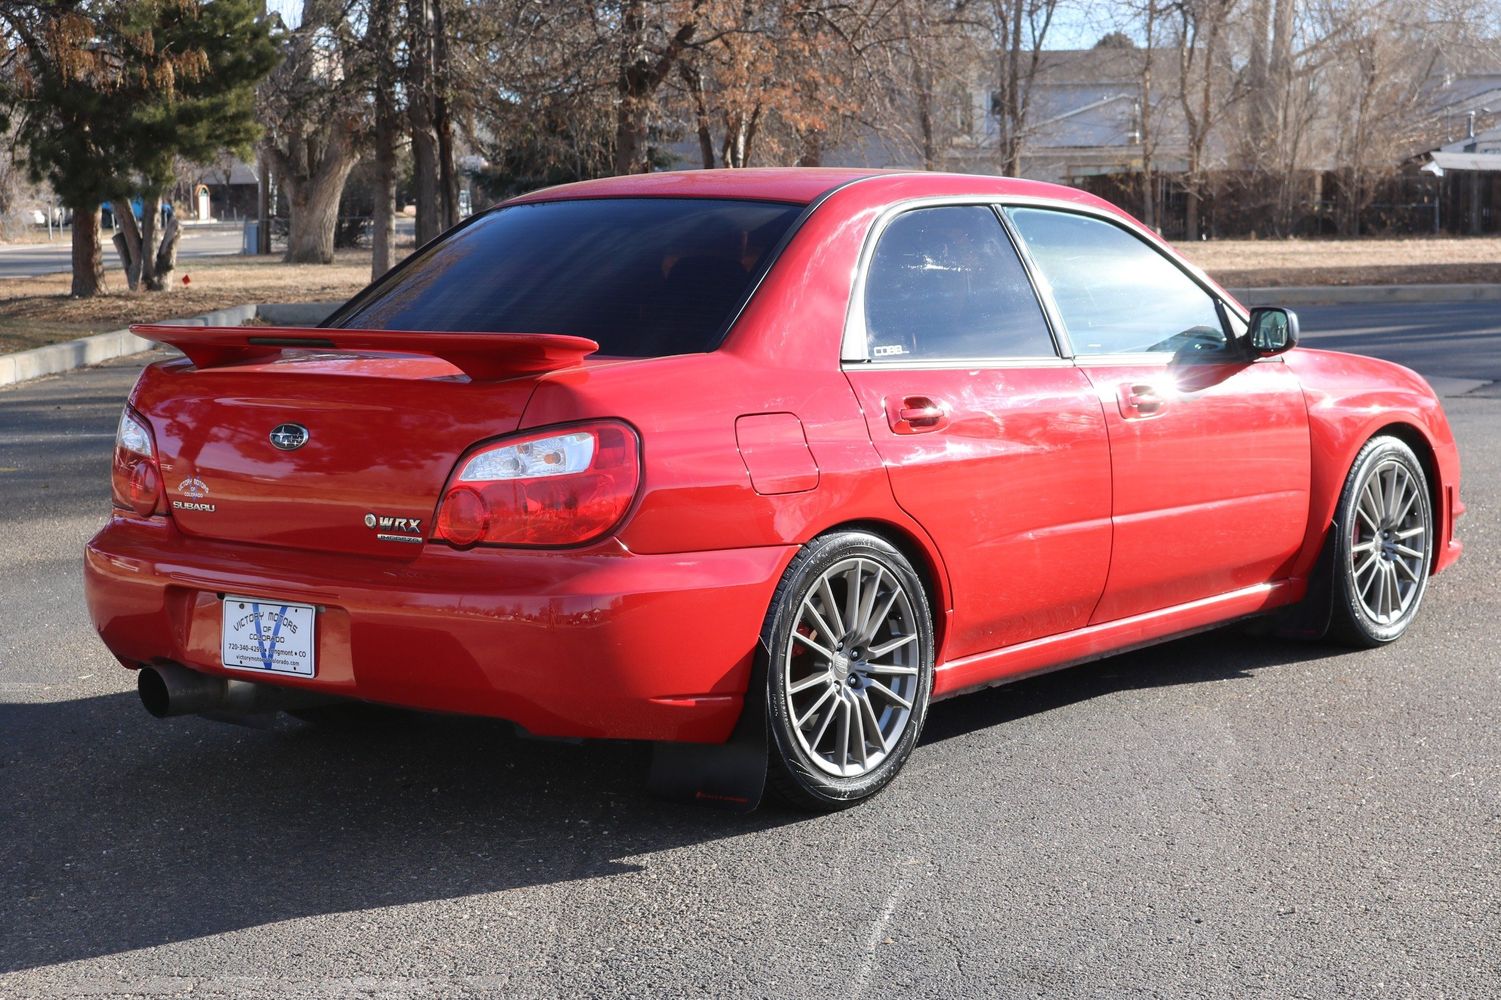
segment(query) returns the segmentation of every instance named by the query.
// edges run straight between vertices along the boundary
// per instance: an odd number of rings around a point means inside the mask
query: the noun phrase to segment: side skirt
[[[936,700],[1091,661],[1224,625],[1235,620],[1261,614],[1298,602],[1306,592],[1307,580],[1289,579],[1262,584],[1168,608],[1039,639],[945,663],[937,668],[933,696]]]

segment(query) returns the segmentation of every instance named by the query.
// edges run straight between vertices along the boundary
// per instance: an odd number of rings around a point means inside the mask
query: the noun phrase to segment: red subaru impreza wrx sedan
[[[1248,310],[1123,212],[1079,190],[1004,178],[818,169],[675,173],[607,179],[535,192],[478,215],[425,247],[314,328],[137,328],[185,354],[145,368],[121,417],[113,470],[113,517],[86,549],[87,596],[95,626],[155,714],[302,709],[335,698],[504,718],[539,736],[652,740],[684,789],[753,804],[763,781],[804,806],[834,808],[876,794],[907,761],[931,701],[1245,617],[1279,611],[1285,628],[1368,646],[1396,640],[1414,620],[1430,577],[1458,558],[1459,458],[1436,396],[1414,372],[1378,360],[1296,347],[1297,318],[1283,309]]]

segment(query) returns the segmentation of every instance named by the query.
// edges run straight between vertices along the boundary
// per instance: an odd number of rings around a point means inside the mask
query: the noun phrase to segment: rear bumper
[[[273,679],[221,667],[221,595],[227,593],[318,605],[316,633],[317,677],[307,680],[276,676],[275,683],[413,708],[506,718],[538,735],[699,742],[726,741],[740,713],[761,625],[777,581],[796,549],[784,546],[666,555],[635,555],[614,544],[576,552],[459,551],[428,545],[417,559],[403,563],[184,538],[168,521],[117,516],[86,546],[84,587],[94,625],[111,652],[127,666],[167,660],[210,674],[254,680]]]

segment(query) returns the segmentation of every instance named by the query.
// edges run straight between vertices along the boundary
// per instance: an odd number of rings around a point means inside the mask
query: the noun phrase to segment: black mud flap
[[[768,736],[763,674],[758,670],[753,673],[741,717],[728,742],[722,744],[656,743],[647,786],[653,794],[674,800],[695,802],[710,807],[744,813],[756,810],[763,797],[767,778],[768,756]]]
[[[1275,634],[1283,638],[1311,640],[1321,640],[1327,633],[1332,620],[1335,562],[1335,531],[1340,530],[1336,524],[1329,533],[1311,574],[1306,595],[1296,604],[1280,610],[1272,617]]]

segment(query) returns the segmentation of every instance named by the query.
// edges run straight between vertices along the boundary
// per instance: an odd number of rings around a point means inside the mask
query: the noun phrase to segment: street
[[[30,244],[0,244],[0,278],[42,275],[69,271],[71,267],[71,234],[63,229],[51,242]],[[242,246],[242,223],[220,223],[203,226],[184,226],[177,256],[181,259],[238,254]],[[111,234],[107,230],[100,236],[106,269],[118,267],[118,259],[110,242]]]
[[[188,994],[209,997],[641,996],[996,997],[1495,997],[1501,984],[1501,658],[1494,630],[1501,617],[1501,321],[1494,303],[1299,308],[1306,343],[1391,357],[1432,377],[1445,401],[1464,459],[1464,559],[1434,581],[1412,633],[1393,646],[1366,652],[1217,631],[936,705],[910,765],[884,795],[847,813],[814,817],[771,806],[747,817],[654,800],[644,790],[648,752],[632,745],[523,742],[488,720],[398,715],[348,727],[317,727],[282,717],[269,730],[149,716],[88,622],[80,581],[81,546],[108,514],[112,433],[140,357],[0,391],[0,609],[0,996]]]

